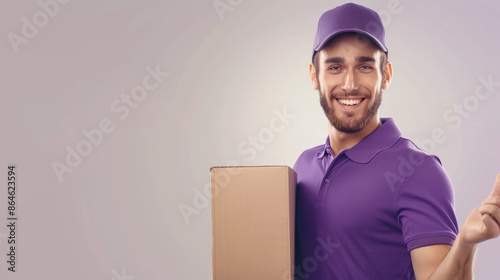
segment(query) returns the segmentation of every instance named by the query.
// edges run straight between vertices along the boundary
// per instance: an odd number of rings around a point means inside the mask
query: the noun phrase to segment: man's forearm
[[[469,280],[474,278],[473,269],[475,254],[478,245],[473,245],[467,244],[461,241],[460,234],[456,240],[454,244],[447,255],[443,260],[436,270],[431,274],[427,280],[444,280],[448,279],[452,280]]]

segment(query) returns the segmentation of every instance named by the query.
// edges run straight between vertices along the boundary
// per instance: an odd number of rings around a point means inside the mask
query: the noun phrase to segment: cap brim
[[[318,46],[314,48],[313,54],[313,58],[315,53],[316,52],[322,49],[330,40],[336,36],[341,34],[344,33],[352,32],[357,33],[364,35],[372,40],[378,47],[380,49],[384,52],[387,53],[388,51],[387,47],[375,37],[369,33],[365,31],[357,29],[343,29],[335,32],[326,37]]]

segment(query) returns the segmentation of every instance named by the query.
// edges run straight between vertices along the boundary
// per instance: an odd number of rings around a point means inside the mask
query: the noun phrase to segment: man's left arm
[[[488,198],[484,200],[481,206],[473,210],[466,219],[453,245],[433,245],[416,248],[411,251],[412,263],[417,280],[448,279],[473,279],[473,265],[475,252],[478,244],[490,239],[497,238],[500,234],[500,173],[496,179],[495,185],[492,192]]]

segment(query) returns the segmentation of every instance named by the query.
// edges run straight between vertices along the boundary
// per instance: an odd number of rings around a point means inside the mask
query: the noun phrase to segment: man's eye
[[[337,71],[341,69],[339,66],[332,66],[328,69]]]
[[[372,69],[372,67],[367,65],[366,65],[359,67],[363,70],[367,70]]]

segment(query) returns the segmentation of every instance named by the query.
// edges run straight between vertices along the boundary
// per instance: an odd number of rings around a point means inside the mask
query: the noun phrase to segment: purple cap
[[[347,3],[325,12],[319,19],[317,31],[314,42],[313,51],[313,57],[316,52],[320,50],[328,43],[330,39],[339,34],[347,32],[356,32],[367,36],[383,51],[387,53],[388,49],[385,45],[385,33],[383,24],[378,13],[370,9],[360,5],[352,3]]]

